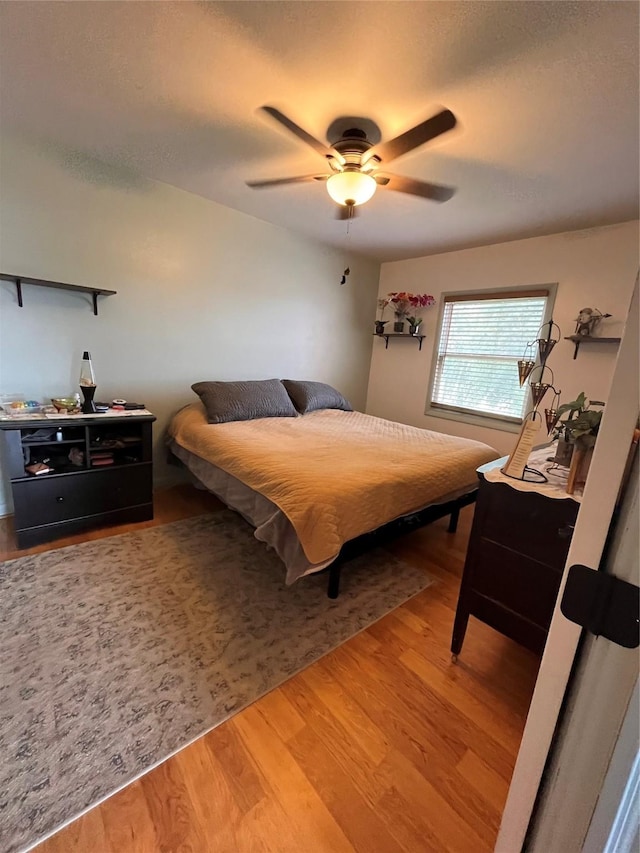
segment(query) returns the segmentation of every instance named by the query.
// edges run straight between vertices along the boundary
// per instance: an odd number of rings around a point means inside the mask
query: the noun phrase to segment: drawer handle
[[[56,498],[56,502],[61,503],[63,503],[65,499],[63,496],[59,496],[57,497]]]
[[[575,526],[567,523],[558,529],[557,533],[560,538],[567,539],[571,538]]]

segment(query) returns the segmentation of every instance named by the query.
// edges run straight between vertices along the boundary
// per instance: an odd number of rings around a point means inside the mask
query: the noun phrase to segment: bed
[[[195,479],[253,525],[255,537],[274,549],[285,565],[287,585],[304,576],[330,567],[329,596],[336,597],[343,561],[390,532],[405,531],[450,513],[454,530],[459,508],[475,500],[478,466],[499,457],[500,453],[483,443],[416,428],[353,411],[345,398],[329,385],[283,380],[241,383],[197,383],[193,387],[202,399],[181,409],[171,421],[168,436],[170,452],[187,467]]]

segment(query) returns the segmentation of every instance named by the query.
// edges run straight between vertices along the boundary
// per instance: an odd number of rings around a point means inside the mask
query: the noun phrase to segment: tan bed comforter
[[[354,412],[321,410],[295,418],[272,418],[208,425],[203,406],[196,402],[177,413],[168,432],[185,449],[223,469],[265,496],[280,508],[291,521],[309,561],[316,564],[334,558],[344,543],[406,513],[412,512],[477,482],[476,467],[501,455],[483,443],[429,431]]]

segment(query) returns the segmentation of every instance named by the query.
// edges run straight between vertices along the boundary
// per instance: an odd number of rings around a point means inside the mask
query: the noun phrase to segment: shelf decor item
[[[387,297],[388,301],[392,304],[396,319],[394,323],[394,333],[404,333],[404,328],[405,320],[408,320],[410,324],[410,334],[415,335],[419,334],[419,326],[423,319],[416,314],[418,309],[430,307],[435,304],[435,298],[428,294],[415,294],[408,292],[390,292]],[[415,327],[415,331],[411,331],[411,326]]]
[[[595,330],[600,323],[602,319],[611,317],[612,315],[608,313],[603,313],[598,310],[588,307],[580,310],[578,317],[576,319],[576,326],[575,335],[593,337]]]
[[[519,383],[521,387],[525,384],[536,364],[534,357],[533,342],[527,342],[522,358],[517,363],[519,378]]]
[[[388,321],[384,320],[384,314],[386,307],[390,304],[390,299],[386,298],[379,298],[377,301],[378,308],[380,312],[380,317],[375,322],[375,335],[383,335],[385,331],[384,328]]]
[[[532,410],[525,415],[520,433],[515,447],[501,471],[506,476],[523,481],[543,483],[548,481],[546,476],[539,470],[529,467],[527,462],[533,447],[533,442],[537,432],[536,419],[542,417],[538,409],[550,388],[554,391],[554,399],[551,407],[545,410],[545,421],[548,433],[553,429],[557,416],[557,402],[561,393],[554,386],[554,373],[546,364],[549,355],[560,338],[560,329],[551,319],[540,327],[537,340],[527,343],[523,358],[517,362],[519,382],[522,387],[528,378],[533,406]],[[537,365],[533,354],[537,349],[539,359]]]
[[[620,337],[608,337],[596,336],[594,333],[602,320],[613,316],[608,313],[602,313],[598,309],[586,308],[582,308],[576,320],[576,330],[574,334],[565,338],[575,344],[573,359],[576,360],[581,343],[586,343],[615,344],[620,343]]]
[[[58,413],[72,415],[81,412],[80,397],[78,393],[77,398],[73,397],[61,397],[51,398],[52,403]]]
[[[569,476],[566,490],[568,494],[573,494],[577,486],[585,483],[603,413],[602,408],[592,409],[592,405],[601,407],[605,404],[600,401],[589,401],[582,391],[575,400],[563,404],[558,407],[552,429],[558,439],[558,446],[554,460],[554,464],[569,468]]]
[[[92,414],[96,412],[94,400],[96,385],[95,376],[89,351],[84,351],[81,367],[79,385],[83,395],[82,414]]]

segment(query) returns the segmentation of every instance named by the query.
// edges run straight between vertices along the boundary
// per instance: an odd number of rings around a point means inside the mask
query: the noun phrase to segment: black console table
[[[4,447],[4,464],[10,481],[14,505],[14,519],[18,548],[25,548],[105,524],[136,522],[153,519],[152,478],[152,426],[155,416],[147,412],[138,414],[53,417],[33,419],[12,418],[0,421]],[[36,475],[25,469],[43,462],[51,471]]]
[[[543,492],[553,490],[553,486],[531,484],[531,490],[523,491],[517,488],[516,481],[492,482],[485,478],[489,472],[502,467],[506,461],[505,457],[478,468],[480,485],[462,580],[453,631],[451,650],[455,657],[461,652],[469,616],[473,616],[538,654],[543,652],[579,507],[578,501],[558,488],[555,497]]]

